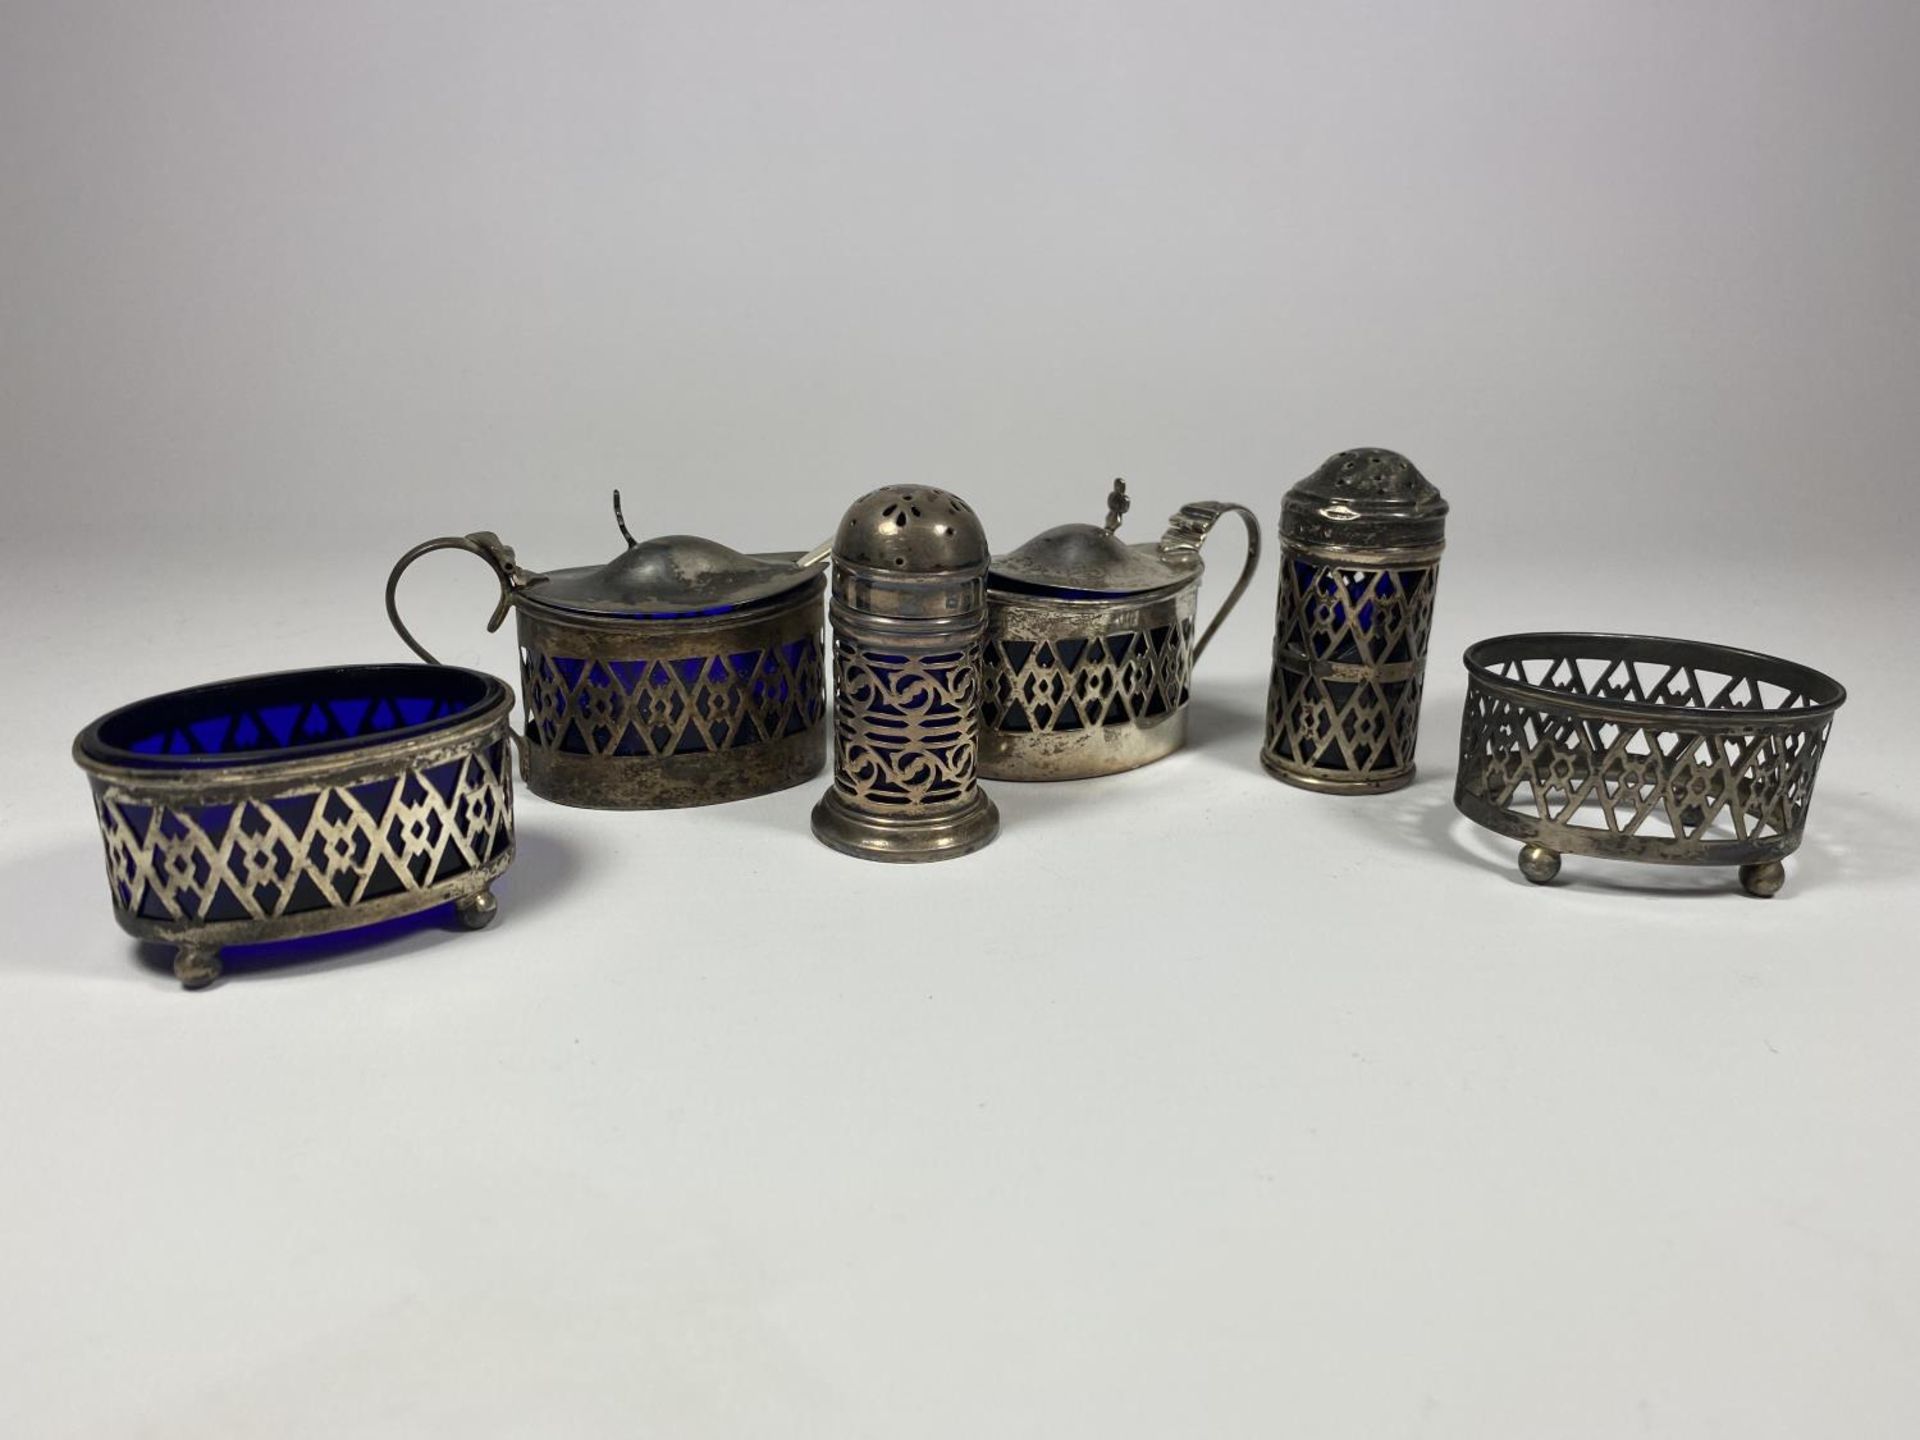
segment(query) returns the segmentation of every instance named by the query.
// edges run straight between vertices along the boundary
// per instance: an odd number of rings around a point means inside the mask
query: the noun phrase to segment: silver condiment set
[[[563,805],[630,810],[713,804],[781,791],[820,774],[827,757],[826,615],[832,616],[833,781],[813,810],[813,833],[830,848],[872,861],[931,861],[973,853],[995,839],[1001,816],[981,781],[1061,781],[1117,774],[1169,756],[1185,744],[1194,665],[1247,588],[1262,553],[1260,526],[1245,505],[1207,500],[1182,505],[1157,541],[1128,544],[1117,535],[1131,501],[1116,480],[1104,524],[1062,524],[995,558],[972,507],[940,488],[890,485],[855,500],[826,546],[756,554],[685,534],[636,541],[613,495],[625,549],[606,564],[534,572],[490,531],[417,544],[392,567],[385,598],[393,628],[427,666],[359,666],[261,676],[157,696],[106,715],[80,734],[73,755],[91,779],[116,916],[130,933],[176,945],[176,973],[191,988],[218,978],[223,946],[313,935],[451,904],[460,924],[478,929],[497,913],[491,885],[513,859],[510,738],[531,791]],[[1522,841],[1521,871],[1538,884],[1556,878],[1562,852],[1677,864],[1735,864],[1750,894],[1774,895],[1803,830],[1815,771],[1844,690],[1818,671],[1745,651],[1649,637],[1557,634],[1508,636],[1472,647],[1456,804],[1476,822]],[[1378,794],[1410,783],[1448,501],[1403,455],[1364,448],[1335,455],[1286,493],[1262,765],[1279,780],[1325,793]],[[481,556],[500,584],[488,631],[517,615],[524,731],[510,730],[511,690],[491,677],[439,665],[398,616],[397,586],[413,561],[442,548]],[[1210,623],[1195,634],[1205,541],[1228,512],[1246,525],[1246,558]]]

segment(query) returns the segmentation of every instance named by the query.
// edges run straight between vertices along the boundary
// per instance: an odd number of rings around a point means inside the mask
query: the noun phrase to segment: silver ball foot
[[[175,952],[173,967],[176,977],[185,989],[195,990],[206,988],[222,976],[219,948],[215,946],[193,945],[180,945]]]
[[[1776,895],[1784,885],[1785,877],[1784,865],[1778,859],[1764,862],[1746,864],[1740,867],[1739,877],[1742,887],[1749,895],[1763,899]]]
[[[487,927],[495,918],[498,911],[498,901],[489,888],[454,902],[460,925],[469,930],[477,930]]]
[[[1522,848],[1518,860],[1519,869],[1526,879],[1536,885],[1544,885],[1553,880],[1559,873],[1562,861],[1559,853],[1547,847],[1537,844],[1528,844]]]

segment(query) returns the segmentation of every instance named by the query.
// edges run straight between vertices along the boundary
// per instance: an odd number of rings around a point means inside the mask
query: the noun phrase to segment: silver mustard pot
[[[777,791],[811,779],[824,767],[826,738],[823,645],[825,546],[814,552],[743,553],[710,540],[678,534],[637,542],[628,530],[615,492],[615,517],[628,548],[607,564],[539,572],[526,570],[493,532],[443,537],[417,545],[398,560],[385,588],[388,615],[399,636],[420,658],[437,663],[401,621],[395,600],[399,579],[412,562],[435,549],[460,549],[479,556],[493,568],[502,588],[487,630],[498,630],[510,609],[517,614],[525,724],[521,745],[523,776],[532,792],[557,803],[591,808],[646,809],[713,804]]]
[[[1069,524],[1052,528],[990,563],[980,773],[992,780],[1065,780],[1123,772],[1165,757],[1185,744],[1192,667],[1246,589],[1261,557],[1261,528],[1250,510],[1239,504],[1203,500],[1182,506],[1157,542],[1129,544],[1115,534],[1130,504],[1124,481],[1114,481],[1105,525]],[[1229,511],[1241,517],[1248,536],[1243,570],[1218,611],[1196,642],[1195,617],[1204,564],[1200,550],[1219,519]]]

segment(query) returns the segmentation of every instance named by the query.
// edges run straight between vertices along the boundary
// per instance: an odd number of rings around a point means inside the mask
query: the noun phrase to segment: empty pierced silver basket
[[[1536,633],[1484,639],[1464,653],[1469,677],[1454,803],[1464,815],[1490,830],[1523,842],[1519,863],[1525,878],[1542,885],[1558,875],[1563,853],[1666,864],[1739,866],[1741,885],[1752,895],[1769,898],[1785,883],[1783,859],[1801,844],[1817,770],[1844,687],[1812,668],[1754,652],[1683,640],[1612,634]]]

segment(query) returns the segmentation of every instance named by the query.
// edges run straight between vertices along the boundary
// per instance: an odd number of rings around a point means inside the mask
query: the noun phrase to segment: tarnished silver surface
[[[866,859],[909,863],[951,858],[982,848],[998,833],[998,810],[977,783],[981,648],[985,624],[986,537],[966,502],[937,488],[894,485],[869,493],[851,506],[834,536],[831,611],[834,635],[835,766],[833,783],[812,813],[814,835],[834,849]]]
[[[1285,494],[1280,525],[1283,539],[1306,548],[1364,552],[1435,549],[1442,545],[1449,505],[1440,492],[1404,456],[1387,449],[1368,447],[1337,453]]]
[[[91,782],[116,920],[134,936],[175,946],[175,975],[190,989],[219,978],[221,947],[279,940],[356,927],[454,902],[462,923],[477,929],[497,912],[489,886],[513,860],[512,793],[507,737],[513,694],[503,682],[471,671],[400,664],[252,677],[139,702],[94,722],[75,741],[72,754]],[[403,692],[415,671],[444,686],[450,673],[473,698],[466,708],[424,723],[352,733],[382,701]],[[153,729],[144,716],[170,710],[158,749],[127,749],[125,733]],[[298,700],[305,684],[326,698]],[[295,743],[274,742],[276,725]]]
[[[1762,898],[1776,894],[1785,880],[1781,860],[1801,843],[1817,769],[1844,689],[1828,676],[1807,667],[1758,653],[1689,641],[1628,635],[1541,633],[1492,638],[1470,646],[1464,657],[1469,679],[1454,802],[1463,814],[1491,830],[1524,842],[1518,863],[1527,879],[1544,885],[1559,873],[1563,854],[1689,865],[1737,865],[1747,892]]]
[[[991,564],[989,579],[980,772],[988,779],[1031,781],[1065,780],[1123,772],[1162,758],[1185,744],[1192,666],[1249,584],[1261,553],[1259,523],[1243,505],[1204,500],[1181,507],[1158,542],[1130,546],[1114,534],[1129,505],[1123,480],[1114,482],[1106,527],[1075,523],[1053,528]],[[1197,597],[1204,567],[1199,551],[1219,518],[1230,511],[1245,522],[1249,546],[1240,576],[1198,642],[1194,638]]]
[[[809,579],[817,560],[800,567],[797,552],[748,554],[700,537],[679,535],[636,541],[627,528],[617,490],[613,507],[628,550],[604,565],[561,569],[542,575],[523,574],[524,601],[536,606],[619,619],[682,619],[746,608],[792,591]]]
[[[461,549],[487,560],[500,581],[500,597],[487,628],[497,629],[510,609],[516,611],[525,712],[522,772],[533,792],[557,803],[593,808],[648,809],[721,803],[787,788],[817,775],[825,764],[824,551],[748,555],[697,537],[675,536],[640,542],[628,533],[616,491],[614,507],[629,548],[608,564],[539,574],[518,566],[513,551],[489,531],[427,541],[402,556],[387,581],[387,610],[395,629],[416,654],[433,661],[397,615],[399,578],[415,559],[436,549]]]
[[[1283,502],[1275,644],[1262,763],[1277,778],[1301,787],[1348,794],[1378,793],[1399,788],[1412,781],[1434,593],[1448,504],[1407,459],[1387,449],[1360,449],[1335,455],[1289,491]]]

